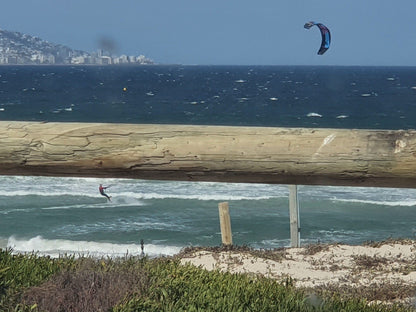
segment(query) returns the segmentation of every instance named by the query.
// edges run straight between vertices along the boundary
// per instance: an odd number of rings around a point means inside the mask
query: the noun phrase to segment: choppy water
[[[0,179],[0,243],[2,247],[11,246],[17,251],[37,251],[55,256],[61,253],[67,253],[120,256],[141,253],[140,240],[144,240],[146,253],[152,256],[162,254],[175,254],[184,246],[215,246],[221,244],[221,239],[218,214],[218,202],[229,201],[234,244],[263,248],[283,247],[289,244],[288,187],[281,185],[173,182],[114,179],[105,180],[111,185],[108,191],[114,201],[108,202],[98,192],[98,184],[103,181],[91,178],[4,177]],[[370,240],[381,240],[391,237],[413,237],[416,226],[416,191],[407,189],[391,189],[301,186],[299,191],[301,218],[301,235],[303,243],[330,242],[342,242],[357,244]]]
[[[72,121],[101,122],[195,124],[240,125],[303,127],[367,128],[397,129],[416,128],[416,67],[330,67],[294,66],[151,66],[125,67],[109,66],[105,67],[38,66],[1,66],[0,71],[0,119],[7,120]]]

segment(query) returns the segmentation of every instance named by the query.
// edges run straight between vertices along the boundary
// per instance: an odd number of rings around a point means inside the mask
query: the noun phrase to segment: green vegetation
[[[139,311],[325,311],[412,311],[410,307],[386,305],[370,305],[364,300],[357,298],[343,299],[332,291],[330,297],[323,297],[296,289],[290,279],[283,283],[256,275],[222,273],[218,271],[208,271],[189,265],[181,265],[179,259],[171,258],[148,259],[144,258],[103,259],[64,257],[55,259],[33,255],[14,255],[11,250],[0,250],[0,311]]]

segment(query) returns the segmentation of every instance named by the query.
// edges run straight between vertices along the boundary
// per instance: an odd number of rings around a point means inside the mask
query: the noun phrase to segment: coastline
[[[403,303],[415,305],[416,299],[416,240],[389,240],[383,242],[356,246],[340,244],[319,245],[311,245],[299,248],[284,248],[268,251],[255,251],[244,248],[191,248],[183,250],[178,256],[183,265],[190,264],[210,271],[215,270],[232,273],[245,273],[251,275],[259,275],[285,282],[290,279],[297,288],[305,289],[315,297],[328,292],[347,298],[357,296],[364,298],[369,302],[380,303]]]
[[[271,250],[255,250],[248,247],[187,247],[175,256],[152,258],[144,256],[127,256],[115,259],[105,258],[63,256],[59,258],[39,257],[34,254],[13,254],[11,249],[1,250],[0,272],[8,285],[0,301],[0,310],[10,310],[20,305],[36,307],[43,311],[54,311],[58,305],[62,307],[76,305],[81,307],[80,311],[87,311],[86,307],[95,306],[91,311],[104,310],[117,306],[118,311],[142,310],[150,305],[160,307],[159,311],[171,311],[173,307],[207,306],[209,311],[228,310],[236,307],[257,306],[253,311],[263,311],[273,306],[285,307],[289,311],[310,311],[311,306],[328,311],[357,311],[416,311],[415,285],[416,263],[414,254],[416,247],[416,240],[391,240],[359,246],[338,244],[323,245],[315,244],[300,248],[282,248]]]

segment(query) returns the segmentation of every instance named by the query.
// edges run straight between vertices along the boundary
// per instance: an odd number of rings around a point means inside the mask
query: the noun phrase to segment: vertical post
[[[224,245],[232,245],[232,239],[231,226],[230,219],[228,202],[223,202],[218,204],[219,211],[220,225],[221,229],[222,243]]]
[[[300,247],[300,229],[299,210],[299,206],[297,190],[297,185],[289,185],[289,200],[290,222],[290,229],[291,243],[291,247]]]
[[[142,238],[140,242],[141,246],[141,255],[143,258],[144,254],[144,241]]]

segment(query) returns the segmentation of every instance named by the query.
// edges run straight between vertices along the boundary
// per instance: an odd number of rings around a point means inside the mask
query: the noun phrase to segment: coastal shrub
[[[293,311],[302,311],[301,307],[306,305],[303,294],[295,289],[290,281],[283,284],[276,281],[259,276],[252,276],[241,274],[222,273],[218,271],[207,271],[191,265],[180,265],[178,261],[165,260],[154,264],[149,268],[152,281],[146,297],[138,297],[129,300],[117,306],[113,311],[232,311],[278,311],[283,307]]]
[[[309,294],[294,287],[293,282],[289,279],[282,283],[275,280],[256,275],[223,273],[219,271],[209,271],[190,265],[181,265],[180,260],[171,258],[143,259],[128,257],[121,259],[95,259],[88,257],[81,257],[77,259],[70,257],[55,259],[33,255],[12,255],[10,251],[0,251],[0,274],[3,294],[0,303],[0,311],[112,311],[116,312],[133,311],[294,311],[299,312],[320,311],[325,312],[329,311],[398,312],[414,311],[410,307],[387,305],[369,305],[367,301],[357,297],[346,299],[333,290],[329,296]],[[13,272],[17,273],[15,278]]]
[[[64,267],[70,267],[73,263],[74,259],[73,257],[69,257],[54,259],[47,257],[39,257],[35,254],[13,254],[12,249],[9,248],[5,249],[0,249],[0,303],[6,294],[15,292],[17,290],[32,286],[37,285],[54,274],[59,271]]]

